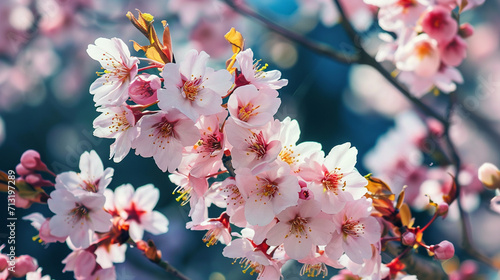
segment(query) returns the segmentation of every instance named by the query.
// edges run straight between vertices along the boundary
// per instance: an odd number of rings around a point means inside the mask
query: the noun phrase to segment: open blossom
[[[402,71],[398,76],[398,79],[408,87],[412,93],[413,93],[417,96],[421,96],[430,91],[434,86],[442,92],[446,93],[453,92],[457,87],[456,83],[463,83],[463,78],[460,72],[456,68],[448,66],[441,64],[439,68],[438,72],[431,76],[423,77],[413,72]]]
[[[406,27],[413,27],[427,7],[430,1],[424,0],[363,0],[367,4],[374,5],[380,7],[378,14],[379,24],[383,29],[398,33]]]
[[[190,202],[190,210],[189,215],[194,223],[199,224],[208,218],[208,211],[205,199],[205,194],[208,189],[208,180],[204,177],[199,178],[191,175],[188,169],[183,168],[178,172],[173,172],[169,176],[170,181],[177,186],[174,191],[174,193],[178,194],[177,201],[182,201],[180,205],[184,205]]]
[[[344,251],[348,258],[354,262],[359,264],[363,264],[364,260],[368,260],[372,258],[373,254],[372,249],[372,245],[379,241],[381,236],[381,229],[380,225],[375,218],[370,216],[371,204],[371,200],[362,198],[358,200],[348,202],[341,212],[333,216],[334,228],[329,230],[333,231],[333,237],[325,249],[329,256],[333,258],[340,257]]]
[[[229,143],[233,145],[233,149],[231,151],[233,165],[236,169],[246,167],[254,170],[254,172],[259,172],[259,168],[264,168],[266,164],[276,160],[281,148],[281,144],[279,140],[279,136],[281,123],[277,120],[269,122],[259,129],[249,129],[239,126],[233,119],[229,119],[226,123],[226,132]]]
[[[79,163],[80,173],[78,173],[71,171],[62,173],[57,175],[55,186],[56,190],[65,189],[71,192],[97,193],[102,194],[111,181],[115,169],[109,167],[104,170],[103,164],[100,158],[96,152],[93,150],[89,152],[85,152],[81,155]]]
[[[85,193],[79,192],[73,193],[63,188],[51,192],[51,197],[48,201],[48,205],[50,210],[55,213],[49,223],[51,234],[57,237],[69,237],[74,246],[83,248],[87,248],[90,244],[92,240],[94,232],[107,232],[112,224],[111,220],[112,216],[103,209],[105,198],[103,194],[89,192]]]
[[[317,201],[312,200],[303,201],[298,205],[287,208],[277,215],[279,222],[270,229],[267,234],[267,244],[274,246],[284,245],[284,250],[289,257],[295,259],[301,259],[306,257],[314,249],[313,245],[325,245],[330,241],[333,224],[329,219],[327,215],[321,212],[321,207]]]
[[[193,121],[196,121],[200,115],[209,115],[217,113],[221,111],[222,97],[226,95],[232,84],[232,77],[226,69],[216,71],[206,66],[209,55],[203,51],[199,53],[195,50],[191,50],[187,54],[185,59],[178,64],[170,63],[166,64],[161,75],[164,79],[164,89],[158,89],[159,107],[167,112],[172,108],[176,108]]]
[[[128,223],[130,238],[135,241],[142,240],[143,235],[145,230],[156,235],[167,232],[169,223],[166,217],[159,212],[153,210],[159,199],[159,190],[151,184],[145,185],[140,187],[135,190],[131,184],[125,184],[116,188],[113,194],[108,192],[106,195],[107,200],[113,201],[114,211],[123,219]]]
[[[223,244],[228,244],[232,241],[231,232],[231,228],[229,220],[230,217],[224,211],[219,218],[214,218],[208,219],[198,224],[191,222],[186,223],[186,227],[192,230],[208,230],[203,239],[207,246],[215,245],[219,241]]]
[[[102,114],[96,118],[93,123],[94,131],[94,136],[105,138],[112,138],[116,139],[110,148],[110,158],[114,158],[114,162],[120,162],[128,153],[131,147],[132,141],[138,136],[139,132],[135,126],[136,123],[134,114],[127,105],[102,107],[101,107],[96,110]]]
[[[255,86],[250,84],[236,88],[228,100],[228,110],[232,119],[240,126],[248,128],[256,128],[264,125],[272,120],[274,115],[277,111],[281,103],[280,99],[278,97],[278,91],[271,89],[264,89],[258,90]]]
[[[322,211],[329,214],[336,214],[342,210],[347,201],[361,198],[366,192],[367,181],[355,168],[357,149],[351,146],[349,142],[344,144],[335,146],[325,158],[319,161],[313,160],[305,163],[300,175],[306,182],[310,182],[308,188],[313,192],[315,200],[319,202]]]
[[[281,72],[277,70],[265,71],[267,64],[263,66],[259,66],[259,61],[254,61],[253,52],[251,49],[247,49],[237,54],[236,59],[240,67],[241,73],[239,77],[242,81],[237,81],[241,85],[250,84],[254,85],[258,90],[266,88],[275,89],[279,89],[288,84],[288,80],[284,79],[280,79],[281,77]]]
[[[264,226],[270,223],[276,215],[288,207],[296,205],[298,203],[300,187],[298,183],[297,177],[291,174],[289,166],[281,162],[276,162],[271,168],[257,174],[253,175],[250,169],[246,168],[237,171],[236,178],[236,182],[242,195],[246,199],[245,208],[245,216],[249,224],[254,225]]]
[[[422,30],[426,33],[431,37],[436,40],[441,44],[445,44],[451,40],[454,37],[458,30],[458,25],[455,19],[454,20],[449,9],[440,5],[436,5],[423,14],[421,20]]]
[[[139,60],[135,57],[131,57],[130,52],[127,46],[121,39],[117,38],[108,39],[106,38],[97,38],[94,45],[90,44],[87,49],[88,55],[95,60],[99,61],[105,72],[90,86],[90,93],[94,95],[94,99],[96,106],[107,105],[122,105],[128,98],[128,89],[130,81],[134,78],[138,71],[138,64]]]
[[[280,133],[280,140],[282,147],[280,153],[279,151],[278,159],[288,164],[293,172],[300,173],[300,165],[304,163],[305,159],[313,156],[324,157],[321,144],[317,142],[304,142],[297,145],[296,144],[300,136],[300,130],[298,122],[296,120],[292,120],[287,116],[282,122]]]
[[[421,77],[430,77],[434,75],[438,72],[441,61],[437,41],[426,34],[422,33],[412,38],[404,45],[399,47],[395,54],[395,59],[397,68],[404,71],[414,71],[414,73]]]
[[[466,56],[467,44],[463,38],[457,35],[451,39],[448,43],[440,47],[441,57],[442,62],[447,65],[455,67],[461,64],[461,63],[465,58]]]
[[[209,116],[201,116],[196,124],[200,131],[201,137],[192,149],[186,149],[187,152],[196,154],[195,159],[188,159],[185,157],[186,160],[193,161],[190,173],[196,177],[202,177],[217,172],[222,166],[222,158],[226,144],[226,137],[222,130],[222,128],[227,116],[227,112],[223,111],[222,113],[216,114]]]
[[[187,146],[194,145],[198,140],[200,136],[199,131],[192,120],[186,119],[184,115],[175,109],[166,112],[160,112],[150,115],[146,115],[141,118],[137,125],[140,129],[140,134],[132,143],[132,147],[136,148],[136,154],[146,157],[153,157],[157,165],[163,172],[167,171],[172,172],[178,167],[182,159],[182,149]]]
[[[235,234],[238,238],[234,240],[225,247],[222,254],[226,257],[236,259],[234,260],[240,259],[239,263],[245,272],[249,270],[250,274],[257,273],[259,274],[258,279],[280,279],[281,275],[281,268],[285,259],[284,253],[281,247],[271,247],[264,242],[255,244],[254,236],[255,232],[249,228],[245,228],[241,231],[241,235]],[[271,257],[268,252],[274,252]]]
[[[66,237],[58,237],[51,234],[50,230],[49,221],[50,223],[50,218],[46,218],[41,214],[37,212],[31,214],[24,217],[22,219],[31,221],[31,225],[36,229],[39,231],[39,239],[45,243],[62,242],[66,241]]]

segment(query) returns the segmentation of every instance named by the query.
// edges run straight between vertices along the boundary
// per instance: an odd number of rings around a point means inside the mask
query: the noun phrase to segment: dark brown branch
[[[301,35],[291,31],[276,24],[244,5],[237,3],[231,0],[223,0],[224,2],[237,12],[243,15],[247,16],[256,20],[265,26],[269,29],[274,31],[286,38],[303,46],[319,54],[323,55],[332,59],[339,62],[348,63],[354,63],[358,61],[360,57],[357,53],[352,54],[338,51],[326,44],[309,39],[305,38]]]

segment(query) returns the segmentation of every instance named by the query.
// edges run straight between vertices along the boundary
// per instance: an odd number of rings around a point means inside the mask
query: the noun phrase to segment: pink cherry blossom
[[[320,160],[311,160],[302,166],[300,176],[307,182],[309,182],[308,189],[312,191],[315,199],[319,202],[322,211],[329,214],[334,214],[340,212],[348,200],[358,199],[366,193],[367,180],[355,169],[357,149],[353,147],[350,147],[350,143],[335,146],[325,158]]]
[[[45,243],[62,242],[66,241],[66,237],[58,237],[51,234],[49,225],[50,223],[50,218],[46,218],[41,214],[37,212],[31,214],[24,217],[22,219],[31,221],[31,225],[36,229],[39,231],[39,239]]]
[[[76,249],[65,258],[62,262],[66,266],[63,268],[63,272],[69,271],[73,271],[75,279],[92,279],[91,277],[94,271],[97,264],[96,261],[96,255],[88,250],[80,249]]]
[[[108,39],[104,38],[97,38],[94,45],[90,44],[87,49],[88,55],[95,60],[99,61],[101,65],[104,69],[104,73],[90,86],[90,93],[94,95],[94,99],[96,106],[107,105],[122,105],[128,98],[128,89],[130,81],[134,78],[138,71],[138,64],[139,60],[135,57],[131,57],[130,52],[127,46],[121,39],[117,38]]]
[[[164,79],[164,88],[158,90],[159,107],[166,111],[175,108],[184,114],[193,121],[196,121],[200,115],[210,115],[222,111],[222,97],[226,95],[232,84],[232,77],[226,69],[216,71],[212,68],[206,67],[209,55],[203,51],[199,53],[195,50],[191,50],[187,54],[184,60],[178,64],[170,63],[166,64],[161,75]]]
[[[168,112],[160,112],[150,115],[143,116],[137,124],[140,129],[140,134],[132,143],[132,147],[136,148],[136,154],[146,157],[153,157],[157,165],[163,172],[167,171],[172,172],[178,167],[181,162],[182,156],[182,151],[183,147],[193,145],[197,142],[200,137],[199,131],[195,126],[194,122],[186,118],[183,114],[173,108]]]
[[[131,99],[136,103],[142,105],[148,105],[153,103],[157,101],[157,91],[161,86],[161,81],[159,77],[155,75],[146,74],[142,74],[136,76],[132,81],[128,90],[128,93]]]
[[[110,244],[105,246],[101,244],[94,252],[96,256],[96,261],[101,267],[105,269],[113,267],[113,263],[123,263],[126,259],[126,255],[125,255],[128,244],[120,244],[116,243]]]
[[[363,198],[356,200],[347,202],[341,212],[333,216],[334,228],[329,230],[333,231],[333,237],[325,249],[328,255],[333,258],[340,257],[344,251],[351,261],[362,265],[365,260],[371,259],[373,255],[372,250],[372,245],[379,241],[381,237],[381,227],[375,218],[370,216],[371,200]]]
[[[337,261],[333,259],[328,256],[324,250],[324,246],[314,246],[315,248],[314,250],[310,251],[310,255],[305,258],[298,260],[298,262],[303,264],[303,265],[300,271],[300,275],[306,275],[309,277],[317,277],[321,275],[325,278],[328,274],[328,270],[327,266],[330,266],[339,269],[344,267]]]
[[[384,277],[382,271],[382,267],[381,246],[380,241],[376,243],[371,245],[372,255],[370,259],[364,259],[363,263],[361,264],[354,262],[346,255],[342,255],[340,259],[339,258],[339,263],[346,267],[350,271],[361,277],[365,277],[369,279],[383,279]]]
[[[243,79],[240,85],[249,84],[253,84],[258,90],[265,89],[279,89],[288,84],[288,80],[284,79],[280,79],[281,77],[281,72],[277,70],[268,71],[264,71],[268,65],[260,66],[259,61],[255,61],[253,55],[253,51],[249,48],[239,53],[236,58],[240,67],[242,77],[239,79]]]
[[[235,225],[241,227],[246,227],[247,223],[244,212],[245,200],[238,187],[236,181],[233,177],[225,178],[220,187],[221,195],[224,199],[226,203],[226,212],[230,217],[230,222]]]
[[[463,83],[463,78],[460,72],[456,68],[448,66],[441,64],[438,71],[432,76],[424,77],[420,76],[413,72],[401,72],[398,78],[402,83],[406,84],[410,91],[417,96],[421,96],[430,91],[434,87],[438,88],[441,92],[446,93],[454,92],[457,87],[456,83]]]
[[[177,186],[173,193],[179,194],[176,200],[181,202],[181,206],[190,203],[190,210],[189,215],[194,223],[198,224],[207,219],[208,213],[207,204],[205,200],[205,194],[208,189],[208,180],[204,177],[200,178],[192,176],[187,169],[183,169],[178,172],[174,172],[168,176],[170,181]]]
[[[427,35],[422,33],[409,40],[406,44],[399,47],[395,54],[396,67],[401,70],[406,71],[414,71],[414,73],[421,77],[430,77],[434,75],[438,72],[440,65],[440,56],[437,41]]]
[[[282,147],[278,157],[278,159],[288,164],[293,172],[298,173],[300,172],[300,165],[304,163],[306,159],[313,156],[318,157],[324,157],[321,144],[317,142],[304,142],[297,145],[297,142],[300,136],[300,130],[298,122],[296,120],[292,120],[287,116],[282,122],[280,133],[280,140]]]
[[[236,88],[229,98],[228,103],[228,110],[232,119],[240,126],[248,128],[255,128],[260,127],[273,120],[273,115],[277,112],[281,102],[278,96],[278,91],[271,89],[265,89],[257,90],[256,86],[249,84],[251,85],[246,85]]]
[[[102,194],[111,181],[115,169],[109,167],[104,170],[103,164],[100,158],[96,152],[93,150],[89,152],[85,152],[81,155],[79,163],[80,173],[78,173],[71,171],[62,173],[57,175],[55,188],[56,190],[63,189],[73,192],[97,193]]]
[[[186,227],[192,230],[207,230],[207,232],[203,238],[203,241],[206,243],[207,247],[214,245],[219,241],[223,244],[228,244],[232,241],[231,232],[231,228],[230,224],[229,219],[230,218],[227,213],[223,212],[219,218],[211,218],[204,221],[198,224],[191,222],[186,223]]]
[[[153,210],[159,199],[159,190],[151,184],[145,185],[140,187],[135,190],[133,186],[129,184],[125,184],[116,188],[113,195],[112,200],[114,203],[114,209],[120,217],[124,219],[129,225],[129,230],[130,238],[135,241],[141,241],[145,230],[155,235],[162,234],[168,231],[168,226],[169,222],[165,216],[159,212]],[[109,192],[107,199],[111,199]]]
[[[234,240],[225,247],[222,254],[226,257],[236,259],[234,260],[240,259],[239,263],[243,269],[243,272],[250,271],[250,274],[256,273],[260,274],[257,279],[264,280],[280,279],[282,277],[281,272],[281,268],[284,262],[284,253],[281,247],[271,247],[264,242],[256,244],[254,238],[254,232],[251,228],[246,228],[241,231],[241,235],[235,234],[238,238]]]
[[[333,223],[329,220],[328,215],[321,212],[321,207],[317,201],[311,200],[303,201],[298,205],[287,208],[277,215],[279,222],[271,228],[267,234],[267,244],[274,246],[284,245],[284,250],[289,257],[295,259],[301,259],[309,255],[314,245],[325,245],[331,240],[331,232],[333,228]]]
[[[254,225],[264,226],[270,223],[276,215],[288,207],[297,205],[299,196],[300,187],[298,183],[297,177],[291,174],[289,166],[284,163],[276,163],[269,169],[257,174],[253,175],[250,169],[246,168],[237,170],[236,178],[236,182],[242,195],[246,199],[245,208],[245,217],[249,224]]]
[[[417,21],[430,3],[426,0],[363,0],[368,4],[380,7],[378,14],[379,24],[384,30],[393,31],[400,34],[406,27],[411,27],[415,26]]]
[[[77,247],[86,248],[90,245],[95,231],[100,232],[104,232],[108,231],[112,223],[110,214],[104,211],[103,207],[105,202],[105,198],[102,194],[89,192],[85,193],[80,192],[76,193],[72,193],[65,189],[61,188],[51,192],[51,197],[48,201],[48,205],[50,210],[55,213],[49,223],[51,234],[57,237],[69,237],[70,241]]]
[[[458,25],[455,19],[453,19],[451,13],[450,9],[443,7],[445,6],[437,5],[431,8],[423,14],[421,20],[422,30],[426,33],[432,38],[436,40],[440,44],[446,44],[454,38],[458,30]]]
[[[191,161],[192,168],[190,172],[194,177],[203,177],[215,173],[222,168],[222,158],[226,144],[226,137],[222,130],[222,128],[227,116],[227,112],[226,111],[209,116],[201,116],[196,124],[196,125],[200,131],[201,137],[199,141],[194,145],[192,149],[186,149],[187,152],[196,154],[195,159],[185,159]]]
[[[461,63],[465,58],[466,56],[467,44],[464,39],[457,35],[446,44],[440,48],[441,54],[441,60],[447,65],[455,67],[461,64]]]
[[[249,129],[239,126],[237,122],[230,118],[226,123],[226,133],[229,143],[233,145],[231,153],[233,159],[232,164],[236,169],[246,167],[252,169],[256,172],[265,167],[266,164],[276,160],[281,150],[281,145],[279,138],[281,123],[277,120],[268,123],[260,129]]]
[[[114,162],[120,162],[128,153],[131,147],[132,141],[138,136],[139,132],[136,126],[135,116],[128,106],[123,105],[119,106],[100,107],[96,110],[102,114],[96,118],[93,123],[94,131],[94,136],[105,138],[111,138],[116,139],[110,148],[110,158],[113,158]]]

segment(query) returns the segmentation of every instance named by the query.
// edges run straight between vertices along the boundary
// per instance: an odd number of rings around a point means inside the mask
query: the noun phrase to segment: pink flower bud
[[[50,181],[43,179],[41,175],[39,174],[29,174],[25,177],[25,181],[31,186],[38,187],[53,186],[54,184]]]
[[[20,163],[27,169],[41,171],[47,171],[48,169],[46,165],[41,161],[40,155],[37,151],[33,150],[29,150],[25,151],[21,157]]]
[[[23,166],[20,162],[16,167],[15,170],[16,168],[16,173],[21,176],[23,177],[28,175],[33,173],[32,172],[32,171]]]
[[[440,44],[450,42],[457,33],[458,29],[458,25],[455,19],[451,15],[451,11],[447,8],[439,5],[434,7],[423,15],[421,23],[423,31],[428,34],[431,38],[435,39]]]
[[[467,38],[473,35],[474,31],[473,27],[468,23],[465,23],[460,26],[460,28],[459,33],[462,38]]]
[[[437,212],[438,215],[443,217],[444,219],[447,216],[449,207],[447,203],[441,203],[438,205]]]
[[[7,255],[1,254],[0,255],[0,271],[2,271],[8,267],[8,262],[9,260]]]
[[[414,233],[412,232],[405,232],[402,236],[402,241],[401,239],[402,244],[408,246],[412,246],[414,245],[416,241],[416,237]]]
[[[155,75],[143,74],[137,76],[131,83],[129,89],[129,96],[135,103],[143,105],[147,105],[153,103],[157,101],[157,91],[161,86],[161,81],[159,77]]]
[[[494,165],[490,163],[483,163],[478,170],[478,177],[479,179],[485,186],[486,187],[490,189],[500,189],[500,172],[498,168]]]
[[[32,272],[36,271],[38,267],[37,262],[35,259],[28,255],[22,255],[17,258],[16,259],[15,272],[11,272],[14,277],[24,277],[28,272]]]
[[[435,258],[439,260],[445,260],[449,259],[453,257],[455,252],[453,244],[450,242],[445,240],[436,245],[431,245],[429,249],[429,250],[435,254]]]

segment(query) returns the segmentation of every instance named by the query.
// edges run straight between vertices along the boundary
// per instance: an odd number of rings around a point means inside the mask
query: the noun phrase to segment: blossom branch
[[[405,254],[399,259],[404,263],[406,267],[407,272],[411,274],[416,275],[419,280],[434,279],[448,279],[448,275],[444,271],[441,266],[434,262],[432,262],[425,258],[416,254]],[[398,255],[402,248],[395,242],[388,242],[386,246],[386,252],[394,256]]]
[[[184,275],[174,267],[166,261],[161,258],[161,251],[157,250],[155,244],[151,239],[147,243],[143,241],[135,242],[130,238],[127,243],[141,250],[150,261],[156,264],[160,267],[165,271],[173,276],[178,279],[185,280],[189,280],[189,278]]]
[[[336,50],[326,44],[308,39],[301,35],[291,31],[276,24],[244,5],[232,0],[222,0],[228,5],[237,12],[241,14],[252,18],[264,25],[269,29],[294,42],[298,43],[307,48],[317,53],[342,63],[354,63],[359,61],[360,57],[358,53],[354,53],[352,54]]]

